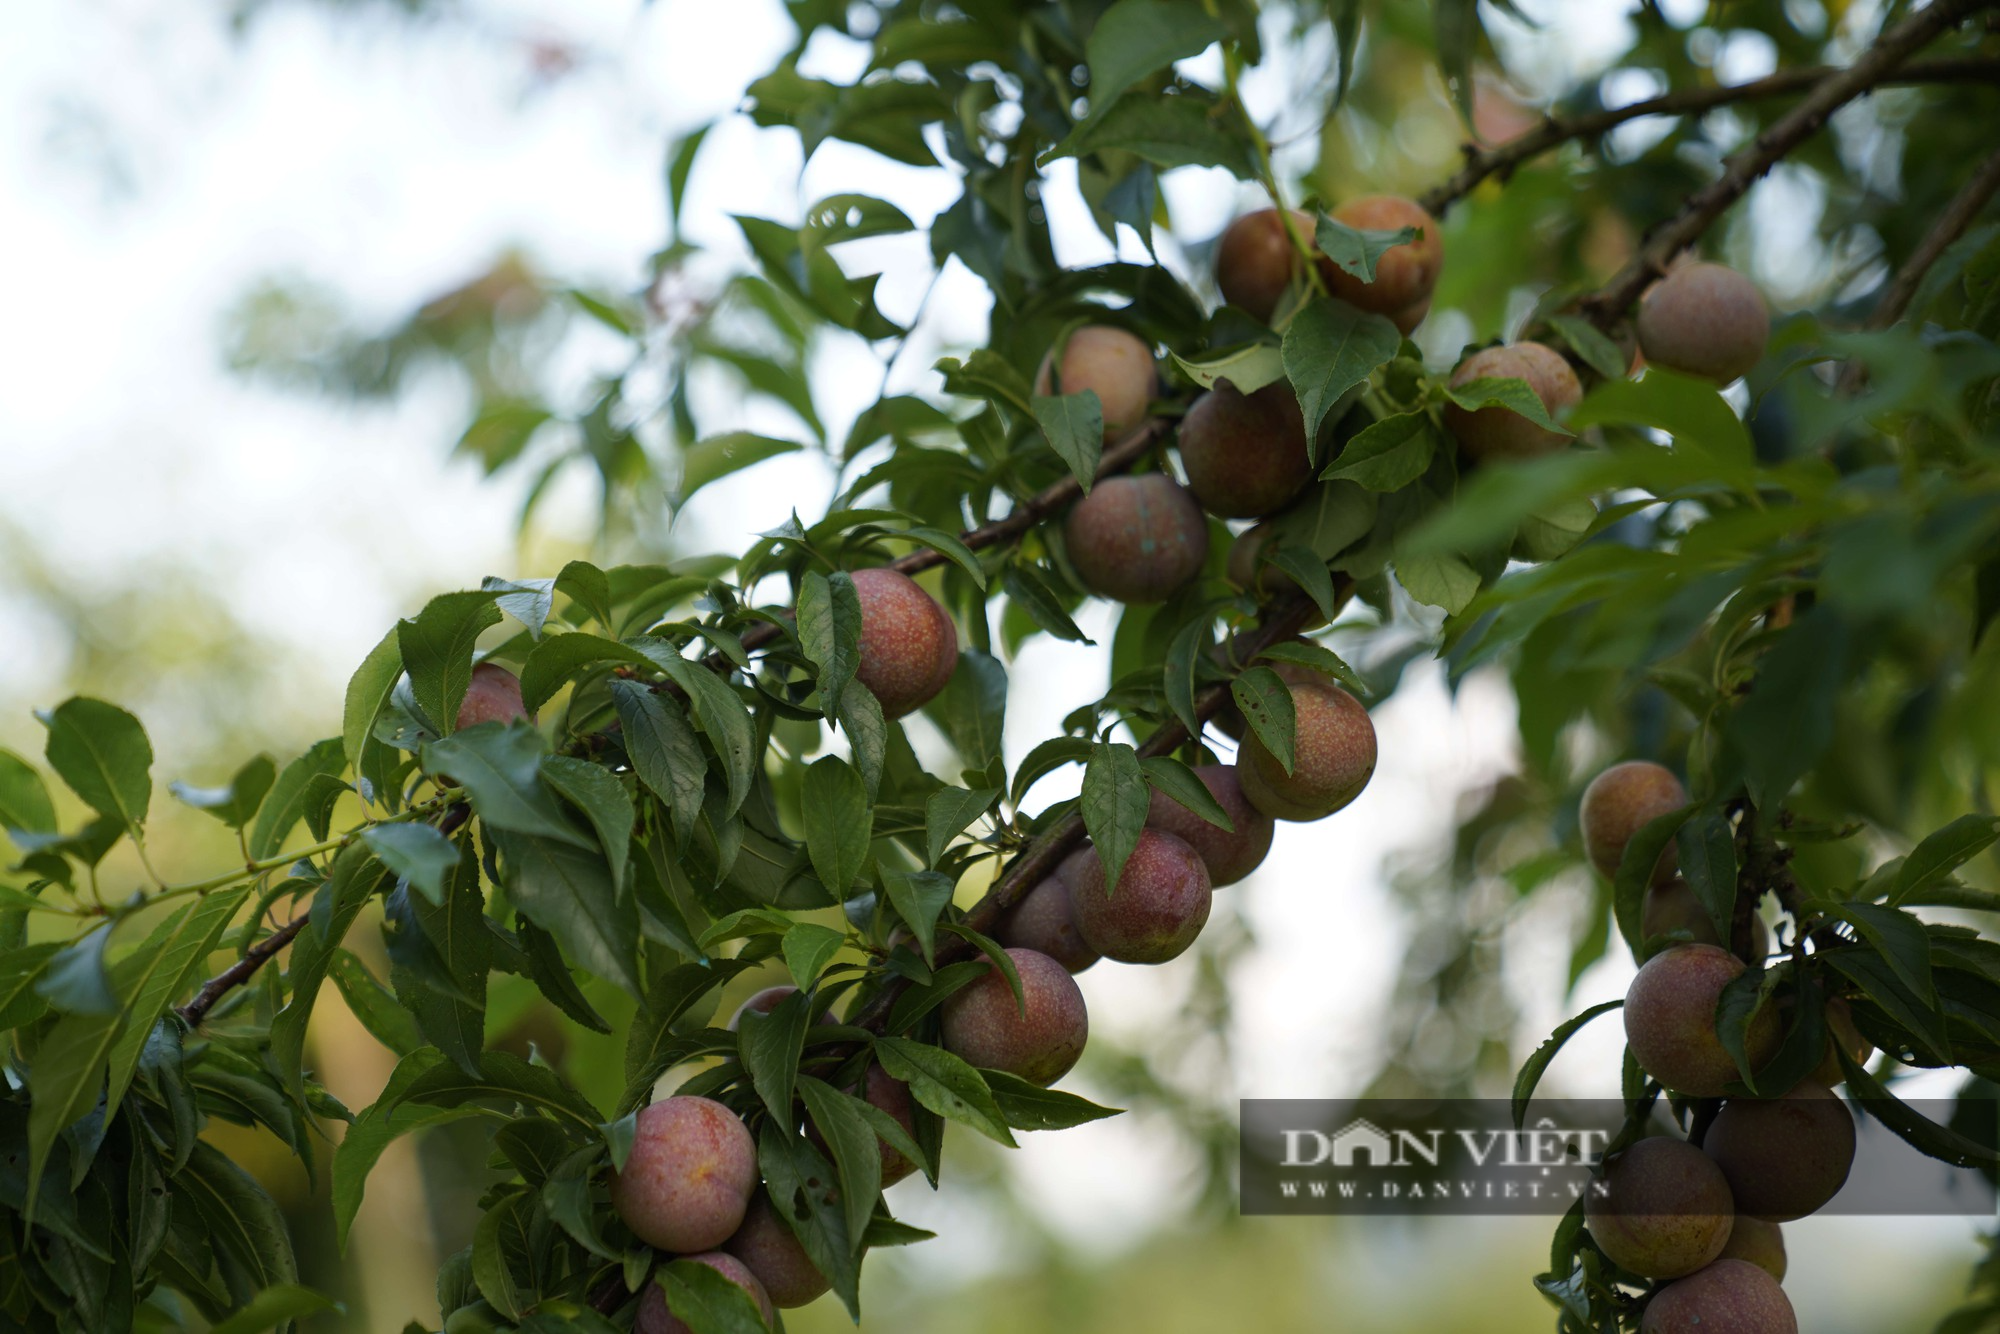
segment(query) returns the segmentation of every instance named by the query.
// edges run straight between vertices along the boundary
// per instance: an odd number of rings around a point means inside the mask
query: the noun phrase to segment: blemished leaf
[[[612,880],[620,896],[624,896],[630,845],[637,818],[636,809],[623,784],[602,765],[558,754],[545,759],[540,770],[543,780],[588,820],[605,855]]]
[[[1957,869],[2000,839],[2000,819],[1985,815],[1964,815],[1923,839],[1904,859],[1887,897],[1887,903],[1893,907],[1936,886]]]
[[[376,719],[387,702],[403,672],[399,629],[392,628],[369,653],[351,677],[346,689],[343,716],[343,753],[349,766],[359,769],[364,745],[370,736]]]
[[[197,788],[183,782],[169,784],[172,794],[185,804],[204,811],[231,828],[240,828],[251,820],[276,779],[276,766],[269,757],[260,755],[245,763],[225,786],[218,788]]]
[[[1548,323],[1559,332],[1570,346],[1589,367],[1607,380],[1621,380],[1628,374],[1629,360],[1613,340],[1588,321],[1579,316],[1568,314],[1557,314],[1549,317]]]
[[[1463,557],[1453,553],[1401,550],[1394,556],[1394,567],[1397,579],[1412,598],[1421,603],[1441,608],[1450,615],[1458,615],[1470,605],[1480,588],[1480,574]]]
[[[1287,774],[1292,772],[1295,754],[1296,710],[1289,685],[1270,667],[1252,666],[1231,682],[1231,696],[1257,738]]]
[[[809,1115],[830,1150],[839,1174],[848,1235],[855,1239],[863,1236],[881,1193],[881,1154],[875,1129],[863,1110],[868,1104],[840,1092],[821,1080],[802,1076],[798,1086]]]
[[[1550,416],[1541,398],[1525,380],[1519,377],[1481,377],[1456,386],[1444,386],[1444,393],[1452,402],[1469,411],[1498,406],[1518,414],[1541,428],[1565,435],[1573,434]]]
[[[86,697],[74,697],[56,708],[38,715],[48,730],[45,754],[50,766],[76,794],[101,815],[118,819],[126,831],[136,838],[142,834],[152,789],[150,769],[154,754],[143,727],[133,715],[117,706]]]
[[[676,503],[683,505],[704,487],[734,473],[774,457],[797,452],[805,447],[800,443],[744,431],[735,431],[703,439],[684,451]]]
[[[58,827],[54,808],[45,784],[33,766],[16,754],[0,748],[0,830],[16,830],[32,833],[53,833]]]
[[[801,991],[810,988],[821,971],[844,944],[845,938],[841,932],[818,923],[800,922],[789,929],[783,938],[782,949],[788,970]]]
[[[1100,741],[1093,746],[1082,783],[1080,808],[1084,824],[1096,846],[1104,870],[1106,894],[1114,893],[1125,863],[1137,845],[1149,808],[1149,794],[1144,770],[1134,749],[1123,743]]]
[[[1192,360],[1170,351],[1170,355],[1179,368],[1203,388],[1211,389],[1224,380],[1246,395],[1284,379],[1286,375],[1286,363],[1279,344],[1259,342],[1247,344],[1220,354]]]
[[[1616,999],[1595,1005],[1560,1024],[1546,1040],[1539,1045],[1523,1064],[1517,1075],[1511,1101],[1513,1122],[1517,1130],[1523,1129],[1530,1102],[1540,1079],[1564,1044],[1578,1031],[1596,1017],[1623,1006],[1623,999]]]
[[[1738,890],[1736,849],[1731,825],[1721,812],[1713,809],[1699,812],[1679,828],[1675,837],[1681,872],[1722,940],[1729,940]]]
[[[747,1009],[738,1018],[738,1048],[740,1059],[758,1095],[775,1118],[789,1117],[804,1036],[812,1021],[809,1005],[812,999],[802,990],[787,996],[768,1012],[762,1013]]]
[[[1141,764],[1150,786],[1207,822],[1229,832],[1233,832],[1234,826],[1224,809],[1197,775],[1185,764],[1174,758],[1162,756],[1142,759]]]
[[[845,899],[867,865],[872,834],[872,814],[864,780],[849,763],[833,755],[816,760],[803,774],[802,805],[809,856],[820,881],[836,899]]]
[[[758,1164],[778,1214],[784,1218],[814,1265],[827,1278],[854,1320],[859,1321],[858,1262],[846,1230],[844,1213],[828,1188],[836,1173],[804,1138],[779,1121],[767,1119],[759,1131]]]
[[[884,866],[881,873],[885,890],[893,907],[914,935],[927,963],[933,959],[934,934],[939,917],[951,901],[954,885],[949,876],[930,871],[908,871]]]
[[[315,801],[324,781],[336,781],[345,764],[343,744],[339,738],[330,738],[316,743],[284,768],[259,808],[249,839],[251,857],[261,860],[276,855],[291,832],[306,815]]]
[[[340,1307],[330,1299],[308,1288],[292,1284],[280,1284],[265,1289],[227,1319],[211,1328],[210,1334],[261,1334],[295,1320],[322,1313],[340,1311]]]
[[[927,865],[935,867],[952,841],[995,804],[1001,795],[999,789],[987,788],[972,790],[954,787],[943,787],[932,793],[925,802]]]
[[[1103,416],[1101,402],[1095,390],[1087,389],[1080,392],[1057,395],[1036,395],[1032,401],[1034,415],[1051,447],[1062,460],[1087,495],[1092,485],[1102,452],[1103,434]]]
[[[663,1294],[668,1312],[694,1334],[767,1334],[769,1328],[749,1291],[709,1266],[691,1259],[677,1259],[658,1267],[653,1277]]]
[[[678,839],[689,839],[699,816],[704,795],[707,759],[692,728],[678,704],[634,682],[613,681],[610,692],[618,715],[628,756],[641,783],[666,804]]]
[[[640,934],[636,898],[619,894],[602,853],[549,839],[497,829],[491,835],[500,852],[503,881],[514,904],[521,913],[555,937],[569,961],[637,995],[641,992],[636,954]]]
[[[1395,415],[1378,420],[1353,436],[1319,474],[1324,480],[1347,479],[1373,492],[1393,492],[1422,477],[1433,459],[1438,436],[1428,414],[1420,411]]]
[[[645,654],[620,642],[584,632],[565,632],[544,637],[527,656],[520,676],[523,704],[530,713],[538,712],[574,675],[603,663],[625,663],[649,668],[654,664]]]
[[[935,1046],[905,1038],[885,1037],[876,1042],[876,1056],[889,1075],[908,1084],[915,1099],[934,1113],[969,1126],[1008,1147],[1017,1147],[992,1092],[979,1072],[958,1057]]]
[[[440,737],[455,731],[458,711],[471,681],[474,649],[481,633],[502,619],[492,591],[451,592],[431,599],[416,617],[399,622],[397,629],[400,656],[409,677],[410,693],[425,720]]]
[[[1282,349],[1284,366],[1304,414],[1307,439],[1314,438],[1336,403],[1394,356],[1403,341],[1394,324],[1382,315],[1366,313],[1340,301],[1316,297],[1296,314],[1284,335]]]
[[[361,839],[385,866],[399,876],[406,878],[433,903],[442,901],[444,878],[459,862],[458,850],[433,826],[411,822],[398,822],[372,826],[361,833]]]
[[[1418,239],[1422,229],[1408,226],[1392,230],[1358,229],[1327,215],[1321,215],[1317,222],[1315,240],[1319,251],[1339,268],[1369,284],[1374,282],[1377,265],[1384,254],[1396,247]]]
[[[986,1070],[981,1072],[1007,1124],[1015,1129],[1028,1131],[1061,1130],[1122,1114],[1124,1110],[1100,1106],[1074,1094],[1043,1087],[1002,1071]]]

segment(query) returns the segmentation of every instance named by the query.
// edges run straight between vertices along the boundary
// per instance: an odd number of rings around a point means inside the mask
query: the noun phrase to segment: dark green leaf
[[[635,807],[623,784],[601,765],[557,754],[544,759],[540,772],[544,781],[586,817],[597,836],[598,842],[606,857],[612,880],[622,898],[624,891],[631,839],[637,818]]]
[[[1995,1146],[1979,1143],[1932,1121],[1896,1097],[1845,1050],[1842,1042],[1830,1044],[1840,1061],[1849,1095],[1885,1126],[1925,1155],[1962,1167],[1992,1167],[2000,1164],[2000,1155]]]
[[[674,653],[663,653],[653,659],[689,697],[696,721],[723,762],[728,791],[726,814],[734,814],[747,796],[758,759],[753,724],[741,698],[713,672]]]
[[[262,860],[275,856],[315,799],[316,779],[336,779],[346,765],[343,744],[337,737],[315,743],[310,749],[287,765],[260,807],[249,841],[252,858]]]
[[[1128,89],[1179,60],[1191,58],[1230,34],[1227,25],[1197,0],[1119,0],[1099,16],[1086,43],[1086,57],[1091,76],[1090,91],[1093,112],[1108,107]]]
[[[1695,808],[1691,806],[1656,817],[1640,828],[1628,841],[1614,879],[1614,913],[1620,932],[1635,957],[1643,959],[1645,939],[1641,926],[1644,896],[1651,883],[1660,857],[1694,813]]]
[[[823,968],[845,942],[844,933],[826,926],[809,922],[800,922],[791,927],[783,937],[782,951],[789,971],[801,991],[810,988]]]
[[[219,788],[196,788],[181,782],[170,783],[170,792],[183,803],[205,811],[231,828],[241,828],[253,818],[276,778],[275,764],[266,756],[261,755],[243,764],[226,786]]]
[[[1007,1124],[1015,1129],[1033,1131],[1065,1129],[1122,1114],[1122,1109],[1105,1108],[1073,1094],[1043,1087],[1001,1071],[987,1070],[981,1072]]]
[[[1096,643],[1081,630],[1044,580],[1029,566],[1014,563],[1008,565],[1002,576],[1002,587],[1011,602],[1021,607],[1038,627],[1056,639],[1090,645]]]
[[[1145,772],[1132,746],[1102,740],[1094,745],[1082,782],[1080,808],[1084,824],[1094,842],[1104,870],[1106,894],[1115,892],[1119,877],[1144,828],[1150,802]]]
[[[966,1125],[1009,1147],[1016,1147],[1001,1110],[986,1082],[974,1068],[940,1048],[905,1038],[884,1036],[876,1044],[876,1056],[889,1075],[908,1084],[916,1101],[939,1115]]]
[[[116,968],[118,988],[125,996],[125,1026],[108,1053],[107,1115],[116,1111],[134,1074],[155,1021],[173,1001],[206,972],[207,961],[227,925],[252,892],[249,884],[209,892],[186,912],[174,915],[157,927],[145,944]]]
[[[1708,914],[1720,940],[1730,940],[1738,891],[1736,851],[1733,832],[1726,817],[1720,811],[1708,810],[1696,814],[1680,827],[1675,836],[1681,873]]]
[[[1548,323],[1560,333],[1568,344],[1589,367],[1606,380],[1621,381],[1628,375],[1629,359],[1609,337],[1588,321],[1577,315],[1557,314],[1549,317]]]
[[[409,677],[411,695],[426,720],[439,735],[448,735],[455,730],[458,711],[471,680],[473,652],[480,634],[502,618],[493,593],[485,590],[447,593],[432,599],[415,618],[402,620],[396,628],[401,659]]]
[[[399,1099],[392,1103],[386,1097],[376,1105],[392,1111],[403,1102],[450,1108],[485,1102],[540,1108],[566,1120],[585,1139],[594,1138],[603,1117],[593,1106],[554,1071],[505,1052],[487,1051],[481,1055],[479,1075],[472,1076],[443,1060],[416,1076]]]
[[[911,931],[928,963],[933,959],[934,933],[939,916],[951,902],[955,884],[950,877],[933,871],[908,871],[884,866],[881,873],[884,886],[892,905]]]
[[[445,876],[459,863],[459,851],[433,826],[412,822],[399,822],[372,826],[361,833],[360,838],[389,870],[407,879],[433,903],[442,902]]]
[[[797,1085],[810,1117],[831,1152],[840,1178],[848,1237],[861,1238],[880,1198],[882,1153],[873,1124],[863,1110],[868,1104],[841,1092],[816,1078],[801,1077]]]
[[[927,797],[925,810],[926,826],[927,865],[935,868],[949,845],[975,821],[993,807],[1002,795],[998,789],[986,788],[971,790],[954,787],[942,787]]]
[[[307,1288],[291,1284],[281,1284],[264,1289],[245,1306],[210,1330],[210,1334],[260,1334],[301,1318],[322,1313],[339,1311],[340,1307],[330,1299]]]
[[[682,1258],[663,1265],[655,1271],[654,1280],[663,1292],[668,1311],[693,1334],[767,1334],[768,1329],[759,1308],[749,1292],[708,1265]]]
[[[705,438],[683,451],[681,475],[675,503],[684,505],[692,496],[706,485],[771,458],[799,451],[804,447],[800,443],[744,431],[735,431]]]
[[[314,905],[313,920],[294,938],[289,963],[290,1000],[271,1022],[270,1047],[272,1061],[293,1098],[304,1101],[303,1060],[307,1025],[332,954],[364,906],[385,881],[384,869],[361,843],[344,847],[335,857],[330,875]]]
[[[1526,418],[1541,428],[1565,435],[1573,434],[1550,416],[1541,398],[1524,379],[1517,377],[1481,377],[1456,386],[1447,385],[1444,389],[1446,396],[1460,407],[1470,411],[1499,406]]]
[[[524,706],[532,713],[536,712],[574,676],[587,668],[609,662],[652,667],[652,660],[638,650],[617,641],[582,632],[568,632],[550,635],[540,641],[527,656],[520,678]]]
[[[46,787],[39,775],[27,761],[7,750],[0,748],[0,830],[17,830],[33,833],[54,833],[57,828],[56,814]]]
[[[1923,839],[1903,861],[1887,897],[1890,906],[1898,905],[1910,896],[1927,891],[2000,838],[2000,819],[1984,815],[1964,815]]]
[[[1327,215],[1321,215],[1317,222],[1315,241],[1320,252],[1339,268],[1367,284],[1374,283],[1377,263],[1390,250],[1418,239],[1423,229],[1409,226],[1393,230],[1357,229]]]
[[[846,761],[834,756],[826,756],[813,763],[804,774],[801,800],[809,855],[821,882],[836,899],[845,899],[867,865],[873,820],[867,791],[861,776]]]
[[[103,816],[116,818],[135,839],[141,835],[150,799],[152,749],[141,724],[133,715],[113,705],[86,697],[74,697],[52,711],[39,715],[49,732],[45,753],[51,767],[77,795]]]
[[[1540,1079],[1564,1044],[1578,1031],[1593,1019],[1623,1005],[1623,999],[1616,999],[1593,1006],[1559,1025],[1553,1032],[1525,1061],[1517,1075],[1511,1101],[1513,1122],[1517,1130],[1522,1129],[1531,1099]]]
[[[1429,467],[1437,445],[1437,433],[1427,412],[1417,411],[1386,417],[1371,424],[1351,438],[1319,475],[1324,479],[1345,479],[1374,492],[1394,492],[1419,479]]]
[[[635,898],[618,894],[603,855],[546,839],[504,831],[493,832],[509,897],[521,913],[556,938],[570,962],[615,983],[634,996],[640,994],[636,953],[640,933]]]
[[[937,720],[969,768],[985,770],[1000,758],[1004,728],[1007,690],[1007,674],[996,658],[976,649],[962,651],[956,671],[945,689],[925,710]]]
[[[1292,771],[1295,750],[1296,712],[1290,688],[1271,667],[1253,666],[1232,681],[1231,695],[1256,737],[1288,774]]]
[[[1049,443],[1087,495],[1094,481],[1102,450],[1103,436],[1103,416],[1101,402],[1095,390],[1086,389],[1080,392],[1057,395],[1036,395],[1032,401],[1034,415]]]
[[[343,717],[343,753],[349,766],[358,770],[364,745],[370,737],[376,719],[387,702],[403,672],[399,630],[392,628],[370,652],[352,676],[346,689]]]
[[[1317,435],[1321,425],[1337,402],[1396,354],[1402,339],[1394,324],[1381,315],[1362,312],[1344,302],[1316,297],[1297,313],[1284,335],[1282,349],[1284,365],[1304,414],[1308,440]]]
[[[1226,812],[1207,787],[1186,764],[1170,757],[1150,757],[1140,761],[1147,780],[1152,787],[1209,823],[1232,833],[1235,827]]]
[[[800,644],[809,660],[818,668],[821,698],[827,714],[833,717],[858,666],[861,617],[859,599],[850,575],[840,570],[829,577],[810,570],[801,581],[797,609]]]
[[[441,740],[424,742],[419,756],[425,772],[466,788],[474,810],[488,828],[550,839],[595,852],[595,842],[575,825],[539,778],[547,744],[534,729],[520,722],[509,726],[489,722]]]
[[[633,682],[613,681],[610,690],[619,717],[627,753],[641,782],[668,806],[677,839],[689,839],[699,816],[704,793],[707,762],[695,733],[677,703]]]
[[[738,1019],[738,1046],[740,1059],[762,1101],[774,1117],[788,1121],[805,1032],[811,1023],[810,998],[803,990],[787,996],[766,1014],[746,1009]]]

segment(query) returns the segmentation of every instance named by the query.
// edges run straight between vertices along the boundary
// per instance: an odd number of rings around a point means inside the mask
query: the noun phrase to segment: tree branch
[[[1679,212],[1652,233],[1643,248],[1603,288],[1583,301],[1582,310],[1601,330],[1613,327],[1654,279],[1665,274],[1668,262],[1691,245],[1771,167],[1818,131],[1836,110],[1889,79],[1911,54],[1977,10],[1994,7],[1996,0],[1933,0],[1932,4],[1879,35],[1873,44],[1852,64],[1820,81],[1797,106],[1766,128],[1754,141],[1727,159],[1719,177],[1689,197]]]
[[[1526,161],[1575,140],[1596,138],[1628,122],[1654,116],[1698,115],[1725,105],[1804,92],[1841,72],[1840,66],[1808,66],[1782,70],[1761,79],[1733,85],[1678,90],[1621,107],[1566,117],[1549,117],[1540,125],[1496,146],[1465,145],[1466,164],[1445,182],[1418,197],[1419,204],[1438,217],[1486,179],[1497,174],[1504,180]],[[1908,63],[1876,82],[1886,84],[1980,83],[2000,85],[2000,61],[1970,57],[1955,57]]]
[[[308,911],[294,918],[248,950],[235,964],[204,984],[190,1002],[177,1008],[177,1013],[191,1028],[198,1027],[215,1004],[230,990],[245,983],[267,962],[294,939],[311,918]]]

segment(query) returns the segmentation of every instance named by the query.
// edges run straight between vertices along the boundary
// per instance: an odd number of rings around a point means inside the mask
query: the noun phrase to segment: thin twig
[[[1806,66],[1779,71],[1764,78],[1733,85],[1677,90],[1625,106],[1566,117],[1549,117],[1538,126],[1500,144],[1488,147],[1465,145],[1466,164],[1448,180],[1417,198],[1426,210],[1438,217],[1489,177],[1497,175],[1504,180],[1524,162],[1572,141],[1596,138],[1630,121],[1656,116],[1698,115],[1722,106],[1803,92],[1842,71],[1838,66]],[[1926,84],[1964,82],[2000,85],[2000,61],[1961,56],[1908,63],[1876,82],[1883,84]]]
[[[240,960],[220,974],[206,982],[188,1003],[177,1010],[181,1018],[191,1027],[198,1027],[210,1010],[230,990],[247,982],[258,970],[296,937],[311,918],[308,911],[290,920],[265,939],[250,948]]]

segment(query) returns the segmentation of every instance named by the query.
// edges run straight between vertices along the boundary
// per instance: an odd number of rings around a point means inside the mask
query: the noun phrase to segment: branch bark
[[[212,1008],[230,990],[245,983],[267,962],[291,942],[309,921],[310,913],[302,913],[253,946],[232,966],[206,982],[188,1003],[177,1008],[177,1013],[191,1027],[198,1027]]]

